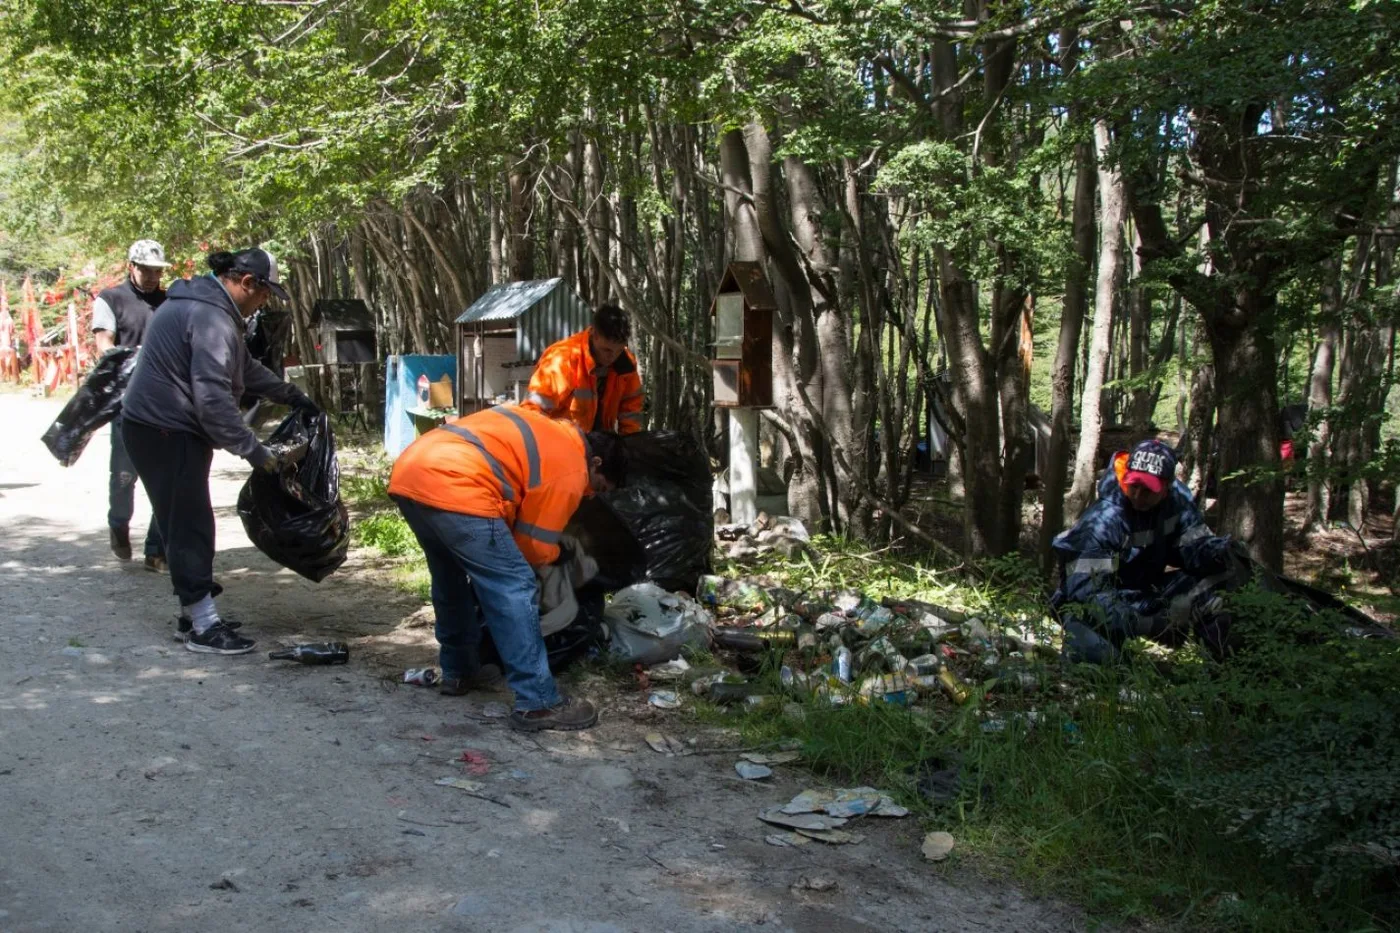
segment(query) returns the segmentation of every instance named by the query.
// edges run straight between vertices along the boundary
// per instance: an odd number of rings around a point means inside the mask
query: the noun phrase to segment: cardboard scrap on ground
[[[927,834],[924,839],[922,846],[923,855],[930,861],[941,861],[947,858],[955,844],[954,838],[949,832],[935,831]]]
[[[765,843],[778,847],[795,847],[809,844],[809,839],[795,832],[784,832],[765,835]]]
[[[759,819],[770,824],[798,830],[831,830],[845,825],[846,819],[814,813],[787,814],[781,806],[771,806],[759,811]]]
[[[876,816],[900,818],[908,815],[908,810],[895,804],[891,798],[874,788],[862,786],[855,788],[843,788],[832,790],[805,790],[780,809],[786,814],[814,813],[821,812],[833,817],[850,818],[862,816]]]
[[[656,753],[677,756],[683,756],[691,753],[690,747],[684,742],[673,736],[654,732],[646,734],[645,739],[648,746]]]

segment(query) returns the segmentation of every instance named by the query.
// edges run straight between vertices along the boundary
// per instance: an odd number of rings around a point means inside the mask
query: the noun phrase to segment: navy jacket
[[[1155,594],[1165,579],[1168,566],[1177,567],[1201,579],[1223,571],[1228,565],[1229,538],[1211,533],[1185,484],[1175,480],[1167,497],[1154,510],[1136,511],[1121,490],[1115,465],[1121,453],[1114,456],[1099,482],[1099,499],[1087,509],[1074,526],[1057,536],[1052,545],[1061,564],[1061,585],[1052,598],[1052,605],[1084,604],[1109,627],[1133,631],[1138,617],[1161,611]]]
[[[253,431],[243,421],[237,402],[244,392],[284,404],[295,404],[304,394],[251,357],[245,344],[243,318],[221,283],[211,275],[173,283],[159,313],[150,320],[138,361],[123,399],[123,417],[152,427],[190,433],[207,439],[211,445],[259,463],[267,454]]]

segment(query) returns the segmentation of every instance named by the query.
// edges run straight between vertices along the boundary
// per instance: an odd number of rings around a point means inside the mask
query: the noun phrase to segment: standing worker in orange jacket
[[[573,425],[518,406],[500,406],[453,420],[415,440],[396,460],[388,489],[423,548],[429,567],[444,694],[462,695],[484,680],[480,658],[481,623],[489,630],[516,698],[509,725],[518,730],[583,729],[595,724],[598,715],[591,701],[561,697],[550,671],[540,629],[536,568],[569,557],[558,545],[564,529],[583,497],[624,481],[625,458],[619,438],[606,434],[585,434]]]
[[[533,408],[551,417],[571,419],[581,430],[629,434],[642,430],[643,391],[635,356],[627,349],[631,331],[628,315],[616,306],[604,305],[595,310],[592,327],[551,345],[542,355],[529,383],[524,407]]]

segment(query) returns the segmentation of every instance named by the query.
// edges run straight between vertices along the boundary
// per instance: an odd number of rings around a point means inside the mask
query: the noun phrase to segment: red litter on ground
[[[490,762],[485,754],[468,749],[463,751],[458,761],[466,765],[466,772],[473,776],[482,776],[490,772]]]

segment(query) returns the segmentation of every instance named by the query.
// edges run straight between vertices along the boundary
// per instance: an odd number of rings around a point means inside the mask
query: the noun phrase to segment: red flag
[[[31,356],[39,346],[43,331],[32,283],[27,276],[23,283],[22,302],[22,312],[24,316],[25,338]]]

